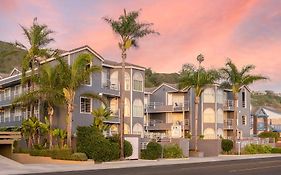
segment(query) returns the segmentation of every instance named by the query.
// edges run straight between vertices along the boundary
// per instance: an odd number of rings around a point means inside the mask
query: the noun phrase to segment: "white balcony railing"
[[[224,128],[227,129],[233,129],[233,119],[226,119],[228,120],[224,120]]]
[[[234,100],[226,100],[224,103],[224,109],[227,110],[233,110],[234,108]]]

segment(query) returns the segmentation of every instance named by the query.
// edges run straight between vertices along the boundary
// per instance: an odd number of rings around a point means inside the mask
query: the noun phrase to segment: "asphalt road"
[[[139,167],[129,168],[113,169],[97,170],[75,171],[70,172],[42,173],[48,175],[53,175],[57,174],[64,175],[92,175],[90,174],[97,175],[281,175],[281,158],[264,158],[262,159],[257,159],[239,160],[231,161],[215,162],[201,163],[187,164],[165,165],[157,166]]]

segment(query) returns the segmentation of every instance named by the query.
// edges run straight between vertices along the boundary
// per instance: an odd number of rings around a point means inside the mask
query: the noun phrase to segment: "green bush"
[[[183,156],[182,150],[179,146],[175,144],[176,145],[166,145],[164,148],[164,158],[182,158]]]
[[[261,133],[257,136],[261,138],[274,138],[275,140],[276,141],[277,141],[279,137],[279,133],[270,131],[266,131]]]
[[[51,152],[51,158],[54,159],[67,160],[71,160],[71,158],[70,158],[72,154],[72,150],[70,149],[53,149]]]
[[[13,152],[16,153],[20,153],[29,154],[30,150],[29,149],[21,148],[19,147],[18,149],[14,149]]]
[[[77,151],[80,152],[85,153],[88,157],[89,158],[94,160],[98,162],[109,161],[115,160],[119,159],[119,147],[118,143],[114,142],[109,139],[106,139],[98,129],[93,127],[78,127],[77,130]]]
[[[275,147],[277,148],[272,148],[271,151],[271,153],[281,153],[281,148],[279,148]]]
[[[46,149],[31,149],[29,152],[30,155],[33,156],[37,156],[50,157],[52,152],[50,151],[52,150]]]
[[[71,156],[71,160],[78,161],[87,161],[88,159],[86,154],[84,153],[73,153]]]
[[[158,143],[154,142],[150,142],[147,144],[147,148],[144,150],[142,150],[141,154],[141,158],[144,159],[154,160],[160,158],[162,153],[162,146]]]
[[[124,151],[125,157],[130,157],[132,154],[133,150],[132,146],[130,142],[126,140],[124,140]],[[118,140],[120,139],[119,136],[120,135],[115,134],[117,135],[113,135],[113,136],[108,138],[111,142],[118,143],[118,145],[120,141]]]
[[[232,150],[233,148],[233,141],[228,139],[222,139],[221,143],[221,147],[224,152],[228,152]]]
[[[272,149],[271,146],[265,145],[253,144],[249,144],[245,146],[243,150],[243,154],[260,154],[271,153]]]

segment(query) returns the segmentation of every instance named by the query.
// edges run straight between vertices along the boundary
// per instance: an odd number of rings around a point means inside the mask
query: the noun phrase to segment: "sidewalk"
[[[262,158],[277,157],[281,157],[281,154],[269,154],[265,155],[243,155],[239,156],[233,155],[222,155],[218,157],[195,158],[177,159],[172,159],[150,160],[128,160],[120,162],[121,161],[111,162],[107,162],[99,164],[93,164],[93,162],[89,161],[82,164],[70,165],[66,165],[44,164],[27,164],[23,165],[8,159],[0,156],[0,174],[28,174],[33,173],[56,172],[69,171],[86,170],[103,169],[122,168],[137,167],[150,166],[169,165],[174,164],[197,163],[208,162],[223,161],[232,160],[253,159]]]

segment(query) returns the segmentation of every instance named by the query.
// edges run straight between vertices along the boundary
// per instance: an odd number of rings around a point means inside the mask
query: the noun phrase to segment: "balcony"
[[[173,124],[174,123],[165,123],[164,121],[160,120],[151,120],[148,124],[147,129],[151,131],[153,130],[155,131],[159,130],[157,131],[166,130],[171,130],[171,128]],[[185,120],[185,130],[189,129],[189,120]],[[178,125],[182,125],[183,123],[179,121],[177,123]]]
[[[111,115],[109,119],[103,122],[106,123],[111,123],[112,124],[116,123],[120,123],[120,110],[119,109],[117,110],[113,110]]]
[[[111,80],[103,80],[102,85],[102,93],[108,95],[116,96],[120,96],[120,85],[119,81],[118,83],[114,83],[117,81],[112,82]]]
[[[223,107],[225,111],[234,111],[234,100],[226,100]]]
[[[226,119],[228,120],[224,120],[224,129],[233,129],[233,119]]]
[[[165,105],[164,103],[158,102],[152,102],[146,105],[145,108],[145,114],[146,112],[149,113],[153,113],[170,112],[183,112],[183,110],[185,111],[189,111],[189,102],[187,101],[183,103],[179,103],[175,102],[174,105]]]

